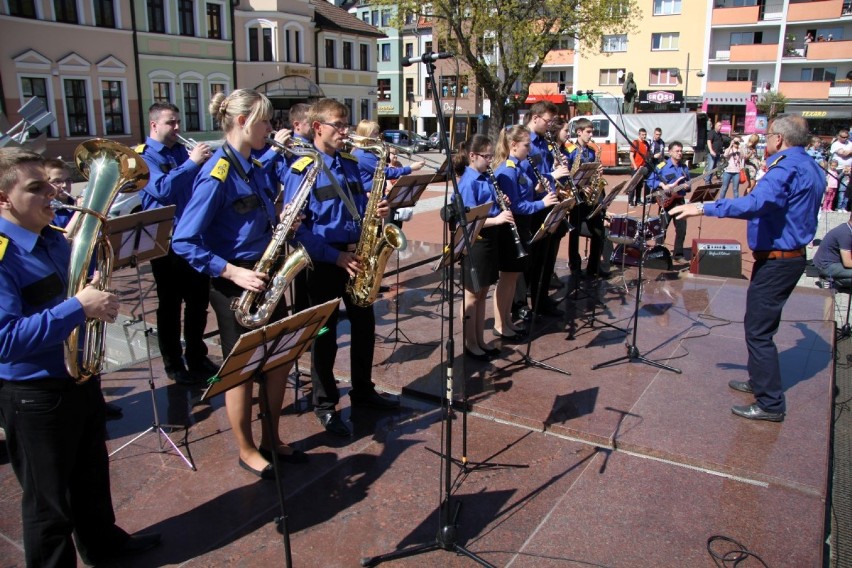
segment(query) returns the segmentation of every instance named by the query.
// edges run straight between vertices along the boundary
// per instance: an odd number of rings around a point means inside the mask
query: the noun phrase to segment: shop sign
[[[674,94],[670,92],[664,91],[655,91],[647,94],[647,99],[651,102],[661,104],[665,103],[674,102],[675,98]]]
[[[394,104],[379,104],[377,108],[378,108],[378,112],[383,113],[396,113],[396,109]]]

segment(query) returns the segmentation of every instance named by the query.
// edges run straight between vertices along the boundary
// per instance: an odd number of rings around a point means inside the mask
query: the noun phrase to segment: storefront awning
[[[787,112],[801,116],[807,119],[848,119],[852,113],[852,106],[848,105],[842,106],[825,106],[819,105],[797,106],[787,103],[786,108]]]
[[[529,94],[525,100],[525,104],[533,104],[542,101],[547,101],[552,102],[556,104],[561,104],[565,102],[565,96],[561,94]]]
[[[749,93],[705,93],[703,101],[704,105],[738,106],[744,106],[752,99],[752,95]]]
[[[297,75],[287,75],[271,81],[260,84],[255,89],[270,98],[285,98],[298,99],[321,98],[325,96],[321,88],[309,78]]]

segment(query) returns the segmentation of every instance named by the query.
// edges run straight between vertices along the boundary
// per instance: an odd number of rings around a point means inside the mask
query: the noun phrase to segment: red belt
[[[754,251],[753,256],[755,260],[766,260],[785,259],[796,258],[806,256],[806,251],[805,247],[793,250],[781,250],[759,251]]]

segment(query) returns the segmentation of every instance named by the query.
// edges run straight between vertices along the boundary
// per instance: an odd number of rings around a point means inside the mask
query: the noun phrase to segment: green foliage
[[[775,118],[779,114],[783,113],[788,100],[782,93],[775,91],[771,91],[764,94],[756,104],[758,111],[762,114],[766,115],[770,120]]]
[[[415,14],[432,22],[433,43],[441,50],[453,52],[469,66],[477,84],[491,101],[492,109],[491,134],[496,134],[502,126],[499,118],[518,95],[521,102],[526,98],[530,84],[538,76],[547,54],[559,45],[560,40],[567,35],[577,40],[584,50],[599,50],[602,34],[626,33],[632,30],[630,13],[638,11],[638,0],[434,0],[427,2],[420,0],[374,0],[379,5],[398,5],[396,26],[403,30],[405,14]]]

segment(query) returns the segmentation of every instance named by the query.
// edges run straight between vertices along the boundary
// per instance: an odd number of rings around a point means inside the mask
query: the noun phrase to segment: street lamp
[[[687,112],[687,97],[689,81],[689,75],[691,71],[697,71],[696,75],[700,78],[705,76],[703,69],[699,68],[694,69],[690,68],[690,53],[687,53],[687,57],[686,68],[682,70],[675,68],[670,70],[670,73],[673,73],[675,77],[683,77],[681,71],[685,72],[684,83],[684,88],[683,103],[681,111],[683,113]]]

